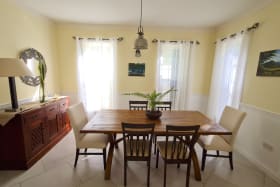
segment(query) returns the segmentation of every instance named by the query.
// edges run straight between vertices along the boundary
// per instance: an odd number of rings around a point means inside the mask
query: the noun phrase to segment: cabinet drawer
[[[46,107],[46,113],[48,117],[57,115],[57,114],[59,110],[58,106],[55,102],[55,104],[52,104]]]
[[[23,117],[25,124],[31,124],[35,122],[36,121],[40,121],[44,120],[45,116],[44,111],[39,109],[38,110],[34,110],[29,112],[27,112],[23,114]]]

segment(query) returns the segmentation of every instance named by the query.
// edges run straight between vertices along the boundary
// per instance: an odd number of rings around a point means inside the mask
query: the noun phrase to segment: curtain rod
[[[121,41],[125,38],[121,37],[118,37],[117,40],[119,41]],[[79,37],[77,38],[80,40],[82,39],[86,39],[84,37]],[[108,38],[100,38],[103,40],[111,40]],[[87,38],[87,39],[94,40],[97,38]],[[74,39],[76,39],[77,37],[76,36],[71,37]]]
[[[249,31],[257,29],[259,26],[259,22],[257,22],[252,25],[252,26],[247,28],[246,31],[248,31],[249,33]],[[234,34],[229,35],[229,38],[232,38],[236,36],[238,32],[236,33],[232,33]],[[225,38],[219,39],[222,41],[226,40],[228,37],[223,37]],[[242,33],[244,33],[244,30],[239,31]]]
[[[162,40],[153,39],[152,42],[153,43],[161,42],[165,43],[163,42],[167,42],[176,43],[181,41],[175,41],[177,40],[172,41],[168,41]],[[194,42],[198,45],[201,43],[198,41],[190,41],[191,44],[195,43]]]

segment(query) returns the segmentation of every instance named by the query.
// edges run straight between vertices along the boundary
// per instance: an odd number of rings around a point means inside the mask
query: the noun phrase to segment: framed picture
[[[128,66],[128,76],[145,76],[145,63],[129,63]]]
[[[273,50],[269,51],[261,52],[259,58],[259,62],[256,75],[259,76],[280,76],[280,49],[276,49],[278,50]]]

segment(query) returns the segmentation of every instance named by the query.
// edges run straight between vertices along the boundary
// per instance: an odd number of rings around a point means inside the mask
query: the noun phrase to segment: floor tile
[[[75,169],[73,166],[75,155],[75,139],[72,131],[30,169],[25,171],[0,171],[0,187],[38,187],[88,187],[92,186],[103,187],[120,187],[124,186],[123,175],[123,150],[122,143],[119,144],[119,149],[115,149],[112,163],[111,180],[104,180],[104,172],[102,156],[79,156],[77,167]],[[215,158],[207,157],[205,169],[202,173],[202,181],[196,181],[194,177],[193,166],[191,171],[190,182],[190,187],[280,187],[278,183],[266,175],[249,161],[236,151],[234,154],[234,171],[230,170],[228,159],[224,158]],[[147,179],[147,164],[144,162],[128,162],[127,186],[138,187],[145,187]],[[186,174],[186,165],[182,165],[179,169],[174,165],[167,165],[167,186],[178,187],[185,186]],[[152,155],[151,162],[150,187],[163,187],[163,161],[159,158],[159,168],[155,168],[156,155]],[[201,159],[201,148],[196,146],[197,153],[200,163]]]

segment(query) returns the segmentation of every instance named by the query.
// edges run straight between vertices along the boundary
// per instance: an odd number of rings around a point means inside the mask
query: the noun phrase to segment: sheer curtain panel
[[[248,48],[250,37],[250,32],[245,32],[243,33],[239,33],[233,37],[229,37],[223,41],[219,40],[216,44],[216,48],[211,84],[210,93],[207,112],[208,116],[215,120],[220,119],[221,114],[223,110],[226,105],[231,106],[238,109],[241,99],[243,87],[244,77],[246,69],[247,56]]]
[[[115,76],[116,68],[116,49],[117,44],[115,39],[104,40],[100,39],[78,39],[78,36],[76,40],[77,50],[77,71],[78,79],[78,95],[79,99],[83,102],[86,109],[89,115],[95,110],[115,108],[115,96],[116,74]]]
[[[194,57],[195,49],[196,44],[192,44],[191,42],[183,41],[176,42],[159,42],[158,45],[157,70],[157,74],[156,85],[157,91],[162,92],[167,90],[173,87],[178,91],[173,92],[164,99],[172,101],[174,109],[182,110],[189,109],[190,107],[191,83],[192,74],[191,66],[194,61]]]

